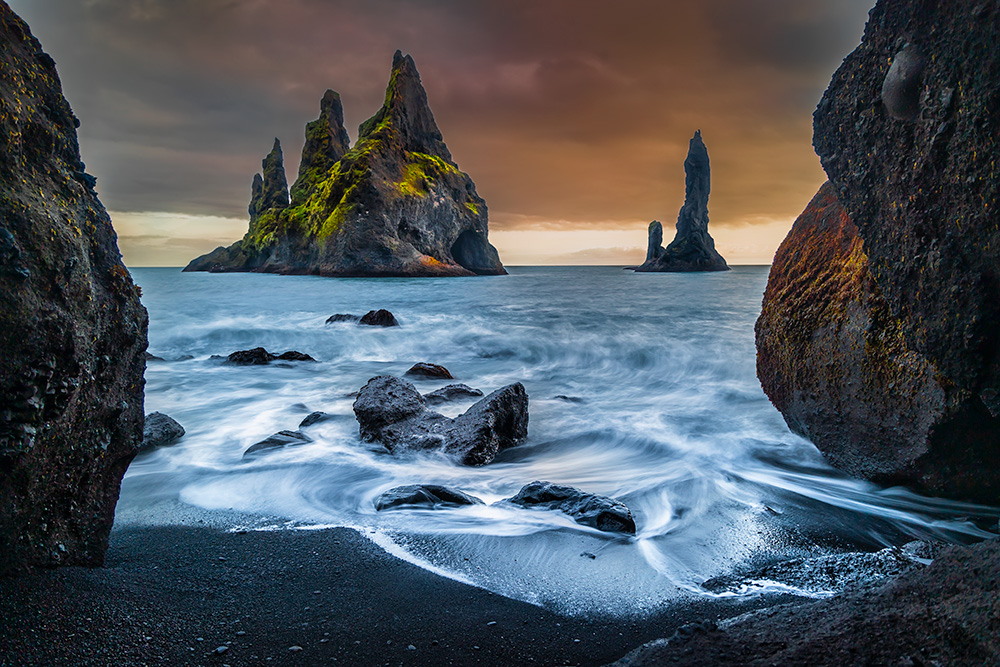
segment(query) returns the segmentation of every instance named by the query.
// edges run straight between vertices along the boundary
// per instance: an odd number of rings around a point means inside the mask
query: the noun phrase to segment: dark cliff
[[[1000,7],[996,3],[930,2],[923,0],[882,1],[872,10],[862,43],[843,63],[814,113],[814,144],[839,200],[863,243],[872,288],[885,305],[862,304],[866,294],[855,294],[856,307],[898,334],[899,346],[920,363],[910,368],[909,382],[885,384],[885,397],[859,393],[858,384],[832,382],[812,413],[793,414],[775,400],[792,426],[809,435],[833,462],[863,476],[905,482],[924,491],[1000,505],[1000,299],[1000,226],[997,215],[997,144],[1000,128],[1000,54],[995,45],[1000,28]],[[829,280],[844,260],[842,250],[834,260],[808,277],[801,268],[775,262],[771,279],[785,282]],[[781,345],[768,334],[760,347],[766,358],[761,380],[771,397],[805,389],[767,372],[767,346]],[[877,359],[854,356],[848,377],[881,373]],[[805,333],[847,345],[859,333],[845,326],[840,333],[815,328]],[[769,289],[764,310],[794,312],[795,301]],[[828,363],[826,359],[805,356],[797,362],[800,377]],[[875,324],[867,332],[868,339],[879,330]]]
[[[143,425],[143,383],[146,318],[139,294],[121,260],[112,224],[80,159],[76,133],[78,122],[62,94],[55,65],[20,19],[0,1],[0,225],[0,426],[0,574],[12,574],[34,566],[69,564],[92,566],[102,564],[123,474],[141,442]]]
[[[464,276],[506,273],[493,246],[488,242],[488,210],[469,176],[457,168],[436,124],[412,57],[396,53],[383,107],[360,127],[357,145],[348,151],[339,97],[329,92],[321,105],[321,118],[309,124],[298,181],[292,187],[292,205],[286,208],[273,208],[252,219],[249,231],[241,241],[193,260],[185,270],[248,271],[336,276]]]
[[[649,225],[649,240],[646,261],[635,271],[644,272],[677,272],[724,271],[730,269],[724,259],[715,249],[714,241],[708,231],[709,218],[708,203],[711,187],[711,173],[708,153],[699,129],[690,141],[688,154],[684,162],[685,174],[685,201],[679,213],[674,240],[664,249],[662,245],[662,225],[656,220]]]

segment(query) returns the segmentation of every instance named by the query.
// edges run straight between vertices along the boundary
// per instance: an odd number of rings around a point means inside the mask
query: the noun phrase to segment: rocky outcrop
[[[262,174],[255,174],[252,185],[252,196],[248,211],[252,221],[258,220],[265,212],[272,210],[281,210],[287,208],[289,204],[289,194],[283,162],[283,155],[279,140],[275,138],[272,150],[262,161]]]
[[[888,483],[918,480],[930,472],[922,470],[930,448],[929,433],[945,409],[944,392],[929,361],[909,346],[899,320],[894,317],[871,274],[862,239],[828,183],[824,185],[797,220],[775,255],[756,328],[757,372],[763,388],[793,430],[814,442],[833,465],[852,475]]]
[[[815,112],[814,144],[839,200],[861,238],[872,284],[885,305],[880,316],[876,302],[865,296],[873,323],[865,338],[880,343],[870,350],[856,350],[846,364],[853,369],[816,401],[816,415],[802,419],[786,411],[834,462],[861,476],[905,482],[925,492],[1000,505],[1000,299],[1000,228],[996,225],[1000,120],[995,111],[1000,100],[1000,54],[994,46],[1000,24],[1000,8],[991,3],[929,3],[907,0],[879,3],[872,11],[862,44],[843,63]],[[860,341],[853,324],[840,333],[805,329],[804,333],[846,348]],[[820,283],[835,278],[844,254],[825,271],[818,268],[812,277],[788,274],[780,280]],[[796,366],[803,374],[826,363],[842,363],[842,359],[802,358]],[[772,305],[791,317],[796,300]],[[846,381],[865,377],[876,380],[861,388]],[[830,245],[830,239],[813,239],[810,244]]]
[[[708,204],[711,182],[709,157],[699,129],[690,141],[688,155],[684,162],[686,191],[684,204],[679,213],[674,240],[665,248],[661,247],[663,233],[661,224],[654,220],[649,226],[649,240],[646,261],[635,270],[641,272],[683,272],[724,271],[729,269],[724,259],[715,249],[714,241],[708,231]]]
[[[297,446],[310,443],[314,440],[299,431],[283,430],[269,437],[250,446],[243,454],[243,459],[253,458],[265,452],[285,448],[291,446]]]
[[[405,376],[411,377],[433,379],[454,379],[452,375],[448,369],[440,365],[426,362],[420,362],[415,364],[404,373]]]
[[[468,465],[484,465],[493,460],[498,452],[517,444],[527,436],[528,398],[522,384],[516,383],[495,391],[475,404],[459,417],[452,419],[426,408],[424,399],[409,382],[392,376],[380,376],[370,380],[360,392],[353,406],[363,440],[382,443],[391,453],[411,451],[441,451]]]
[[[434,508],[438,507],[482,505],[482,501],[461,491],[438,485],[419,484],[402,486],[393,488],[381,494],[375,499],[374,504],[377,512],[399,507],[425,507]]]
[[[102,564],[122,476],[141,444],[144,421],[143,396],[147,318],[136,287],[121,260],[114,229],[80,158],[76,130],[79,124],[63,95],[54,63],[18,16],[0,1],[0,350],[0,540],[0,574],[16,573],[35,566],[68,564],[94,566]]]
[[[525,486],[514,496],[502,502],[529,508],[555,510],[565,513],[578,523],[606,532],[615,532],[635,535],[636,530],[634,519],[628,507],[620,502],[608,497],[587,493],[573,487],[557,485],[548,482],[536,481]]]
[[[263,347],[259,347],[248,350],[243,350],[232,353],[226,358],[225,363],[235,365],[266,365],[274,361],[304,361],[315,362],[316,360],[307,354],[292,350],[283,353],[279,355],[272,354]]]
[[[333,419],[333,415],[320,411],[314,411],[305,417],[299,424],[299,429],[304,428]]]
[[[383,309],[369,311],[357,321],[360,325],[373,326],[389,327],[400,326],[394,315],[390,311]]]
[[[425,403],[429,405],[437,405],[465,398],[477,398],[483,396],[483,392],[479,390],[460,383],[448,385],[440,389],[428,393],[424,395]]]
[[[185,435],[185,428],[174,419],[163,413],[153,412],[145,417],[142,442],[139,450],[144,451],[172,444]]]
[[[412,58],[396,53],[383,107],[359,128],[359,139],[353,149],[338,155],[347,146],[338,96],[328,93],[321,105],[321,118],[309,124],[299,178],[292,188],[293,202],[289,208],[272,207],[253,217],[246,237],[228,248],[220,248],[191,262],[185,270],[248,271],[335,276],[463,276],[505,274],[496,251],[488,240],[488,212],[470,177],[458,169],[438,129]]]

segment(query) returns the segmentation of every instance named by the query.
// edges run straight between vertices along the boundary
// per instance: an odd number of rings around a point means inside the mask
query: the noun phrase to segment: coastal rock
[[[895,398],[884,408],[876,401],[868,404],[872,421],[907,424],[897,439],[876,452],[864,452],[864,440],[835,444],[815,443],[834,460],[842,457],[834,450],[857,448],[857,457],[875,458],[877,478],[891,478],[926,492],[996,505],[1000,502],[1000,305],[995,293],[1000,282],[1000,228],[996,223],[1000,177],[1000,117],[995,113],[1000,95],[1000,54],[995,43],[1000,26],[1000,8],[995,3],[937,4],[912,0],[882,1],[872,10],[862,43],[839,68],[814,115],[814,145],[840,202],[863,240],[869,271],[908,349],[929,363],[937,389],[922,388],[922,396]],[[829,274],[816,274],[815,281],[825,280]],[[901,394],[909,387],[889,388]]]
[[[864,245],[852,221],[835,196],[832,184],[825,183],[797,220],[775,255],[756,328],[758,377],[765,392],[784,417],[790,428],[815,443],[831,464],[855,476],[891,483],[919,478],[935,421],[941,420],[945,408],[944,391],[931,364],[908,344],[900,321],[893,316],[870,272]]]
[[[461,491],[438,485],[431,485],[420,484],[395,487],[381,494],[375,499],[374,504],[377,511],[381,511],[397,507],[422,506],[428,507],[482,505],[482,501]]]
[[[143,398],[147,317],[139,299],[139,292],[122,262],[111,221],[94,189],[96,181],[81,162],[76,131],[79,123],[64,97],[55,65],[21,19],[4,3],[0,3],[0,347],[0,538],[0,577],[40,566],[73,565],[96,566],[103,564],[122,476],[141,445],[144,421]]]
[[[265,439],[250,446],[243,454],[244,459],[251,458],[266,451],[284,448],[290,446],[304,445],[313,442],[311,438],[300,431],[283,430]]]
[[[296,351],[287,351],[279,355],[275,355],[269,352],[264,347],[260,347],[247,350],[238,351],[228,355],[225,363],[236,365],[266,365],[275,360],[294,361],[306,361],[315,362],[316,360],[307,354]]]
[[[374,326],[389,327],[400,326],[394,315],[390,311],[383,309],[370,311],[360,318],[359,323],[361,325]]]
[[[405,372],[404,376],[436,379],[454,379],[448,369],[440,365],[424,362],[420,362],[415,364]]]
[[[252,220],[258,219],[266,212],[272,209],[281,210],[289,206],[289,194],[283,162],[283,155],[279,141],[276,137],[271,151],[262,162],[263,177],[259,174],[255,174],[252,185],[252,194],[249,211]]]
[[[242,240],[191,261],[185,271],[246,271],[333,276],[461,276],[506,274],[495,249],[488,241],[488,210],[469,176],[457,168],[436,124],[412,57],[396,52],[383,107],[360,127],[357,145],[338,157],[338,152],[346,146],[346,134],[342,134],[340,99],[325,95],[320,120],[310,123],[299,179],[293,188],[294,202],[288,208],[251,206],[258,213]],[[261,186],[262,195],[268,191],[266,174]]]
[[[679,213],[674,240],[664,249],[661,245],[663,232],[661,224],[657,221],[650,222],[648,247],[646,261],[635,270],[639,272],[684,272],[725,271],[730,269],[723,257],[716,251],[714,241],[708,231],[709,218],[708,207],[711,180],[709,156],[699,129],[690,141],[688,155],[684,162],[686,191],[684,204]]]
[[[333,418],[333,415],[320,411],[315,411],[306,416],[299,424],[299,428],[305,428],[321,422],[327,421]]]
[[[528,398],[522,384],[516,383],[495,391],[472,406],[456,419],[450,419],[426,408],[424,400],[410,382],[391,376],[380,376],[370,380],[360,392],[353,406],[363,440],[380,442],[392,453],[405,451],[440,450],[468,465],[483,465],[492,461],[498,452],[515,445],[527,436]]]
[[[548,482],[536,481],[524,486],[514,497],[501,501],[524,507],[559,511],[568,515],[576,522],[602,531],[630,534],[634,535],[636,531],[634,519],[628,507],[620,502],[608,497],[587,493],[573,487],[557,485]]]
[[[423,396],[426,404],[431,405],[436,405],[457,400],[464,398],[483,397],[483,392],[478,389],[472,388],[464,384],[457,383],[448,385],[440,389],[428,393]]]
[[[153,412],[145,417],[143,432],[143,439],[139,451],[143,451],[172,444],[185,435],[185,429],[175,420],[163,413]]]
[[[350,314],[339,313],[333,315],[326,320],[325,324],[332,324],[342,322],[348,322],[359,323],[361,316]]]

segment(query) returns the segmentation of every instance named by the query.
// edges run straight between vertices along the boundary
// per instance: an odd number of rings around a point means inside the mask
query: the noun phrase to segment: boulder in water
[[[404,376],[436,379],[454,379],[448,369],[440,365],[423,362],[415,364],[405,372]]]
[[[266,451],[284,448],[290,446],[304,445],[313,442],[311,438],[300,431],[283,430],[249,447],[243,454],[244,459],[250,458]]]
[[[145,416],[142,444],[139,451],[149,450],[158,447],[172,444],[185,435],[185,429],[176,421],[164,413],[154,412]]]
[[[374,502],[377,512],[397,507],[418,506],[428,507],[482,505],[483,501],[461,491],[438,485],[417,484],[395,487],[379,495]]]
[[[337,313],[328,318],[325,322],[327,325],[342,322],[347,322],[358,323],[362,316],[344,313]]]
[[[305,417],[299,424],[299,428],[303,428],[332,419],[333,415],[320,411],[314,411]]]
[[[636,526],[630,510],[625,504],[611,498],[585,492],[570,486],[563,486],[541,481],[536,481],[524,486],[514,497],[501,501],[527,508],[534,508],[559,511],[569,515],[575,522],[607,532],[635,534]]]
[[[361,325],[374,326],[389,327],[400,326],[394,315],[390,311],[383,309],[379,309],[370,311],[360,318],[359,323]]]
[[[448,385],[444,387],[424,395],[425,403],[429,405],[436,405],[464,398],[483,397],[483,392],[478,389],[472,388],[464,384],[457,383]]]
[[[275,355],[269,352],[264,347],[259,347],[248,350],[238,351],[231,354],[226,358],[226,363],[237,365],[266,365],[275,360],[296,361],[308,361],[315,362],[316,360],[307,354],[295,351],[289,351],[285,352],[280,355]]]

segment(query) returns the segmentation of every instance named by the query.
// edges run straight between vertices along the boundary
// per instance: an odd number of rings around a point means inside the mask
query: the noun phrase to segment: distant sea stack
[[[815,218],[819,207],[842,207],[845,225],[809,223],[813,230],[805,235],[797,222],[772,268],[758,331],[758,369],[762,385],[793,429],[805,434],[838,466],[856,475],[887,482],[901,482],[928,493],[1000,505],[1000,228],[997,224],[1000,188],[1000,116],[995,112],[1000,95],[999,6],[995,3],[928,3],[917,0],[881,0],[871,12],[862,44],[843,61],[814,115],[814,145],[832,184],[804,215]],[[856,229],[859,244],[836,240],[845,233],[847,219]],[[847,292],[835,287],[853,276],[858,285]],[[827,262],[802,261],[825,248]]]
[[[383,107],[360,127],[358,143],[350,150],[339,94],[329,91],[322,97],[320,117],[306,126],[306,140],[296,182],[287,190],[279,141],[264,161],[262,175],[255,176],[250,207],[250,227],[245,237],[228,248],[221,247],[192,261],[184,271],[261,272],[334,276],[398,276],[421,277],[496,275],[506,274],[494,247],[488,242],[488,209],[470,177],[458,169],[435,122],[413,60],[397,51],[393,60],[392,72]]]
[[[94,190],[95,180],[81,163],[76,130],[79,123],[63,95],[55,65],[25,24],[4,2],[0,2],[0,351],[0,537],[0,577],[39,567],[62,565],[98,566],[103,562],[123,474],[143,440],[143,396],[147,317],[136,288],[121,259],[112,223]]]
[[[708,231],[708,204],[711,183],[709,155],[699,129],[690,141],[688,156],[684,162],[686,191],[684,204],[679,213],[675,238],[666,248],[662,247],[663,230],[660,222],[654,220],[649,226],[649,240],[646,261],[635,270],[641,272],[684,272],[727,271],[729,267],[724,259],[715,249],[714,241]]]

